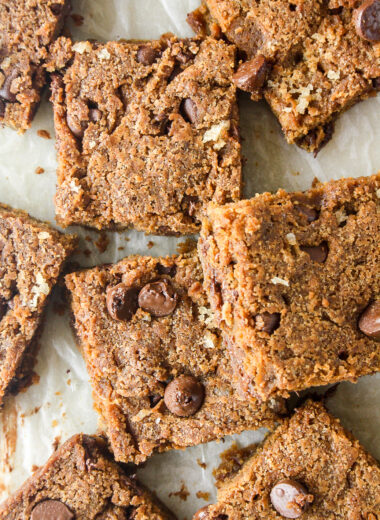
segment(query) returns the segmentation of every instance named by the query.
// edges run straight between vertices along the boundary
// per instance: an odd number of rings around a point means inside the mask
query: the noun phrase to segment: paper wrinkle
[[[61,441],[80,431],[93,434],[97,427],[97,416],[92,407],[91,390],[83,361],[75,345],[68,311],[63,317],[53,313],[53,301],[49,307],[36,370],[40,377],[40,382],[6,403],[0,425],[0,482],[1,500],[18,487],[31,472],[33,465],[43,465],[52,451],[55,438]],[[288,189],[307,189],[315,176],[322,181],[345,176],[370,175],[380,169],[380,127],[378,123],[380,108],[380,96],[361,103],[351,109],[338,120],[333,140],[321,151],[316,159],[310,154],[285,142],[278,123],[264,102],[254,103],[243,93],[240,99],[244,155],[247,160],[244,168],[246,197],[265,190]],[[0,149],[0,201],[27,210],[34,216],[55,223],[53,202],[56,178],[56,155],[53,139],[47,140],[37,136],[37,130],[45,129],[54,137],[52,110],[45,96],[31,130],[21,136],[8,129],[1,130]],[[91,37],[105,41],[120,38],[149,39],[169,31],[185,37],[192,34],[185,21],[187,13],[198,6],[198,0],[74,0],[74,12],[84,15],[84,26],[69,25],[75,40]],[[212,471],[220,462],[218,455],[229,447],[235,438],[242,446],[262,440],[265,432],[261,430],[227,438],[225,442],[216,442],[182,451],[173,451],[152,457],[138,473],[141,479],[155,491],[180,519],[189,518],[206,503],[195,496],[197,491],[210,492],[210,501],[216,500]],[[362,379],[355,385],[344,382],[330,401],[331,409],[354,433],[371,453],[380,459],[380,374]],[[74,258],[84,266],[116,261],[129,254],[149,254],[154,256],[175,253],[179,239],[149,236],[133,231],[125,233],[107,233],[110,242],[106,252],[102,253],[84,237],[99,238],[99,233],[74,227],[81,237],[81,250],[88,249],[87,256],[83,254]],[[179,491],[183,480],[191,494],[185,502],[174,496],[168,497],[169,493]],[[39,176],[34,173],[38,166],[46,171]],[[197,459],[208,464],[204,470],[199,465]],[[17,428],[17,446],[14,454],[12,444],[16,439]],[[154,244],[151,249],[147,246],[151,240]]]

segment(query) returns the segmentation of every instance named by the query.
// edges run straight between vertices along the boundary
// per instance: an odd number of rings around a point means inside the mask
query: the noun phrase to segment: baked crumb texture
[[[202,272],[195,253],[165,258],[129,257],[116,264],[96,268],[66,275],[66,285],[70,291],[75,331],[89,371],[95,402],[116,459],[122,461],[142,462],[155,451],[183,448],[220,438],[226,435],[264,426],[271,427],[285,409],[282,400],[272,400],[264,404],[258,401],[246,402],[235,394],[230,381],[232,377],[225,350],[202,288]],[[185,389],[188,393],[188,401],[182,398]],[[154,291],[161,287],[162,291],[154,295]],[[117,298],[112,301],[113,290]]]
[[[334,122],[339,113],[347,109],[357,102],[375,94],[380,87],[380,51],[378,13],[378,0],[373,1],[372,14],[367,17],[373,25],[372,40],[365,39],[356,30],[358,14],[363,0],[265,0],[257,1],[235,0],[204,0],[202,7],[189,15],[189,22],[196,31],[204,34],[207,30],[215,35],[221,30],[241,51],[241,65],[235,77],[237,85],[251,94],[254,100],[264,97],[279,120],[287,140],[315,153],[331,138]]]
[[[48,48],[61,31],[64,21],[70,10],[70,0],[0,0],[0,126],[5,125],[22,132],[29,128],[35,112],[40,101],[41,90],[46,81],[45,72],[43,66],[48,54]]]
[[[22,366],[23,359],[30,353],[40,324],[47,299],[61,271],[65,261],[75,248],[77,239],[72,235],[63,235],[46,224],[31,218],[23,211],[15,210],[0,204],[0,403],[11,386],[15,386],[19,377],[24,378],[33,367]],[[29,365],[33,364],[31,359]]]
[[[239,473],[218,491],[218,503],[208,507],[203,516],[194,516],[194,519],[221,520],[254,520],[290,518],[305,518],[309,520],[359,519],[376,520],[380,513],[380,469],[378,464],[340,424],[339,421],[329,415],[320,403],[309,402],[297,411],[290,419],[286,419],[245,464]],[[304,502],[296,496],[294,502],[287,505],[284,510],[285,514],[280,514],[273,505],[273,489],[279,482],[290,482],[293,489],[301,486],[306,493]],[[274,502],[278,507],[281,495]]]
[[[49,518],[68,520],[125,520],[134,518],[144,520],[174,520],[174,516],[149,492],[134,479],[126,475],[122,469],[113,461],[107,451],[105,440],[99,437],[78,434],[69,439],[50,457],[47,463],[25,482],[23,486],[0,507],[0,520],[18,520],[22,518],[34,520],[41,520]]]
[[[98,228],[122,229],[132,226],[145,232],[168,235],[196,233],[205,203],[212,201],[221,204],[239,199],[241,190],[241,167],[236,88],[232,81],[235,63],[235,47],[213,39],[179,40],[168,34],[159,41],[92,43],[87,41],[74,43],[62,37],[53,45],[48,70],[55,73],[52,82],[52,93],[59,160],[56,211],[60,223],[64,226],[76,223]]]
[[[379,316],[380,282],[380,174],[369,177],[332,181],[305,192],[288,193],[281,189],[275,194],[265,193],[248,200],[222,207],[211,206],[204,221],[199,248],[205,276],[205,285],[218,323],[226,336],[237,383],[245,394],[265,398],[278,394],[288,395],[290,391],[346,380],[354,381],[360,376],[380,370]]]

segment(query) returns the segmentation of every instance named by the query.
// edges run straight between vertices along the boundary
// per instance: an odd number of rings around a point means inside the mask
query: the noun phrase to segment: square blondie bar
[[[109,437],[116,460],[142,462],[154,452],[183,448],[221,438],[226,435],[264,426],[271,428],[284,410],[283,400],[273,400],[263,403],[258,400],[248,403],[235,392],[231,384],[231,371],[220,335],[214,324],[202,287],[202,273],[196,253],[166,258],[128,257],[118,263],[70,274],[66,278],[66,284],[70,292],[75,331],[90,375],[96,406],[102,418],[102,426]]]
[[[376,520],[380,513],[380,466],[340,424],[338,420],[329,415],[320,403],[307,402],[302,408],[298,409],[290,419],[286,419],[243,466],[239,472],[218,491],[218,504],[205,507],[194,516],[192,520],[272,520],[284,518],[304,518],[310,520],[326,520],[351,519]]]
[[[6,125],[22,132],[29,128],[40,99],[41,90],[46,81],[44,63],[48,55],[49,46],[59,34],[62,28],[64,21],[70,10],[70,0],[0,0],[0,126]]]
[[[139,484],[137,480],[127,475],[111,458],[103,438],[81,434],[77,434],[64,443],[49,459],[46,464],[30,477],[18,491],[7,499],[0,507],[0,520],[19,520],[23,519],[38,520],[128,520],[132,519],[145,520],[174,520],[174,516],[148,491]]]
[[[234,78],[237,86],[251,94],[254,100],[264,97],[277,117],[289,143],[295,143],[316,154],[331,138],[335,119],[340,113],[359,101],[375,94],[380,89],[380,0],[260,0],[204,0],[203,7],[189,15],[189,21],[196,31],[205,32],[208,25],[214,33],[216,24],[241,51],[242,62]]]
[[[72,235],[65,235],[53,229],[48,225],[32,218],[23,211],[15,210],[0,204],[0,404],[9,389],[28,376],[33,364],[30,358],[24,367],[23,362],[33,346],[42,318],[47,299],[61,272],[65,262],[76,246],[76,238]]]
[[[304,192],[288,193],[280,189],[276,194],[264,193],[247,200],[221,207],[211,205],[203,223],[199,251],[205,274],[205,286],[219,325],[225,333],[237,382],[248,395],[259,396],[264,399],[277,394],[284,395],[310,387],[346,380],[354,381],[360,376],[380,370],[380,275],[380,174],[371,177],[333,181]]]
[[[210,201],[221,203],[238,200],[241,192],[241,166],[236,89],[232,81],[235,62],[235,47],[212,39],[179,40],[170,34],[160,40],[145,42],[73,43],[63,37],[53,46],[48,70],[56,72],[51,83],[58,151],[58,187],[55,201],[58,219],[61,225],[80,224],[98,228],[121,229],[131,227],[150,233],[169,235],[188,234],[199,230],[204,205]]]

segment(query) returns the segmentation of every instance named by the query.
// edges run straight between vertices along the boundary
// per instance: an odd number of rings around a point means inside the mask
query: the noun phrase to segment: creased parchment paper
[[[91,392],[84,364],[75,346],[67,312],[62,316],[53,311],[54,301],[49,306],[36,370],[41,380],[15,398],[8,398],[0,420],[0,491],[2,500],[20,485],[36,466],[43,464],[51,453],[55,442],[62,442],[76,432],[94,433],[97,427],[97,417],[92,407]],[[333,140],[320,153],[316,159],[300,149],[286,144],[276,120],[264,103],[253,104],[244,94],[240,99],[244,155],[247,160],[244,170],[247,196],[281,187],[288,189],[307,189],[315,176],[323,181],[348,176],[368,175],[380,170],[380,96],[359,104],[339,118]],[[22,136],[8,129],[0,130],[0,201],[26,210],[36,217],[54,222],[53,197],[56,179],[55,172],[56,167],[52,113],[46,95],[31,130]],[[181,36],[190,36],[191,32],[185,21],[186,13],[198,6],[198,0],[73,0],[73,11],[84,16],[84,24],[78,28],[71,21],[70,28],[75,39],[92,38],[107,40],[122,38],[150,39],[170,30]],[[184,452],[175,451],[155,456],[138,471],[139,475],[181,519],[190,519],[193,513],[207,502],[196,497],[197,491],[210,492],[210,502],[215,499],[212,471],[219,463],[219,454],[230,446],[233,438],[226,438],[224,442],[214,443],[189,449]],[[375,457],[380,458],[380,374],[360,380],[358,384],[343,383],[328,403],[331,409]],[[146,236],[136,232],[108,234],[109,246],[103,254],[87,237],[98,240],[99,234],[75,228],[81,237],[81,251],[87,250],[87,254],[80,254],[74,259],[82,265],[89,266],[104,262],[112,262],[132,253],[159,255],[175,252],[178,240]],[[261,440],[265,431],[245,433],[237,437],[239,444],[244,445]],[[179,491],[183,482],[190,493],[186,501],[171,493]],[[53,139],[42,139],[36,132],[41,129],[47,130]],[[34,174],[37,167],[44,168],[44,174]],[[155,242],[152,248],[147,247],[150,241]],[[205,462],[205,470],[197,462]]]

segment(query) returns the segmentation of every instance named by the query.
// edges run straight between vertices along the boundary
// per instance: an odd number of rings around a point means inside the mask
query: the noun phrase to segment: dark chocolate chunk
[[[16,101],[16,94],[13,92],[11,90],[12,83],[14,79],[18,76],[18,73],[16,69],[12,69],[8,75],[5,75],[5,78],[2,86],[0,89],[0,98],[1,98],[7,102],[8,102],[12,103]]]
[[[67,506],[58,500],[53,500],[47,499],[37,504],[32,511],[31,516],[31,520],[70,520],[74,519],[74,515]]]
[[[233,79],[236,86],[242,90],[249,92],[253,92],[260,89],[264,84],[267,78],[270,68],[268,63],[263,55],[259,55],[254,58],[244,63],[240,66],[235,74]]]
[[[265,312],[255,316],[255,325],[258,330],[271,334],[279,327],[280,323],[280,317],[281,317],[280,313],[271,313]]]
[[[358,325],[360,330],[367,336],[376,340],[380,340],[380,299],[371,303],[364,311],[360,316]]]
[[[355,29],[359,36],[366,40],[373,42],[380,42],[380,0],[366,0],[359,8],[355,10],[354,15]]]
[[[166,387],[164,397],[164,401],[169,411],[178,416],[183,417],[187,417],[196,413],[203,404],[205,393],[203,385],[192,376],[182,375],[171,381]]]
[[[158,56],[158,54],[157,50],[156,50],[150,46],[145,45],[139,48],[137,52],[137,61],[142,64],[146,66],[152,65],[156,60]]]
[[[198,112],[197,107],[194,101],[193,101],[189,98],[182,100],[180,107],[180,111],[182,115],[186,121],[191,123],[194,124],[197,122],[198,118]]]
[[[326,242],[322,242],[320,245],[316,246],[301,246],[300,249],[309,255],[311,260],[312,260],[318,263],[324,263],[328,255],[328,247]]]
[[[135,313],[138,307],[137,298],[137,289],[129,287],[122,283],[107,288],[107,294],[106,299],[107,309],[111,317],[116,320],[123,321],[129,321]]]
[[[158,281],[149,283],[142,288],[138,297],[138,303],[141,308],[154,316],[159,317],[167,316],[175,310],[177,303],[177,295],[171,284],[168,280],[163,279]]]
[[[70,130],[74,136],[78,138],[82,138],[86,129],[88,126],[88,120],[78,121],[80,120],[76,117],[72,117],[70,113],[68,113],[66,118],[67,124]]]
[[[286,518],[297,518],[301,516],[313,500],[313,496],[309,494],[305,487],[296,480],[287,479],[277,483],[272,489],[270,493],[270,499],[275,510],[282,516]]]

